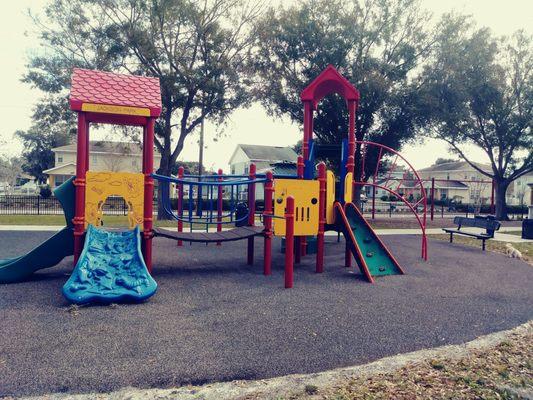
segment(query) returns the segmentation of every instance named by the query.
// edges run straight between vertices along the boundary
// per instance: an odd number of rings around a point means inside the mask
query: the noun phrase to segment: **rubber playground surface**
[[[532,268],[524,262],[474,248],[438,241],[429,241],[429,262],[420,260],[420,236],[395,235],[381,237],[408,274],[376,278],[375,285],[367,283],[359,273],[344,269],[344,240],[336,244],[336,237],[326,236],[325,274],[314,274],[314,255],[308,256],[296,267],[294,289],[283,290],[283,255],[279,253],[279,241],[274,244],[273,276],[262,276],[262,240],[256,239],[256,263],[252,268],[245,265],[246,242],[225,243],[221,246],[197,244],[177,248],[175,242],[160,237],[154,241],[154,277],[160,287],[155,296],[143,304],[70,308],[60,292],[72,268],[70,258],[56,267],[38,272],[33,281],[0,286],[0,395],[26,395],[56,392],[81,392],[108,391],[127,386],[142,387],[164,387],[224,380],[265,378],[293,373],[306,373],[368,362],[385,356],[446,344],[462,343],[484,334],[514,327],[533,318]],[[19,256],[49,236],[51,232],[2,232],[0,236],[0,258]]]

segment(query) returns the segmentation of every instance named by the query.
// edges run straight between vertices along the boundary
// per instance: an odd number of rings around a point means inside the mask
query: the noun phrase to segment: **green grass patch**
[[[523,257],[525,261],[533,261],[533,243],[529,242],[525,242],[523,243],[512,243],[512,246],[521,252]],[[453,239],[454,243],[458,243],[478,248],[481,250],[481,240],[476,239],[459,235],[454,235]],[[488,240],[486,243],[486,250],[496,252],[505,253],[506,247],[505,248],[506,242],[492,240]],[[431,234],[427,237],[434,239],[449,241],[449,234]],[[453,246],[453,243],[450,245]]]

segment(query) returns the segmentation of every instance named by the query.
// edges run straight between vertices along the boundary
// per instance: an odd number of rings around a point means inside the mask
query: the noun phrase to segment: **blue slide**
[[[63,287],[63,293],[66,298],[73,303],[82,304],[93,302],[100,302],[105,303],[142,301],[152,296],[157,291],[157,284],[148,271],[141,252],[140,241],[140,231],[138,225],[134,230],[124,231],[109,231],[98,229],[89,224],[83,250],[70,278]]]

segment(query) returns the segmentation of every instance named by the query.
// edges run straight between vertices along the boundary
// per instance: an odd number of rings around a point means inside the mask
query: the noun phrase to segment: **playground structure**
[[[228,241],[247,240],[247,264],[254,264],[254,243],[256,236],[264,239],[263,271],[266,276],[272,274],[272,244],[274,236],[285,236],[285,288],[293,287],[294,267],[307,252],[307,237],[316,236],[316,273],[324,272],[324,237],[326,230],[342,233],[346,240],[345,266],[349,267],[353,257],[366,280],[373,283],[375,276],[400,274],[404,271],[353,203],[354,193],[360,186],[371,185],[387,190],[405,203],[415,215],[422,231],[422,257],[427,260],[427,245],[425,230],[427,201],[424,188],[416,172],[399,153],[381,144],[356,140],[355,119],[360,93],[330,65],[301,93],[304,109],[304,133],[302,155],[298,158],[297,175],[256,174],[255,165],[250,165],[249,175],[224,175],[220,169],[216,175],[206,176],[185,175],[182,167],[176,177],[153,174],[154,124],[162,109],[158,79],[78,69],[73,69],[70,108],[78,113],[78,124],[76,177],[55,194],[59,197],[64,189],[72,192],[65,204],[66,228],[57,235],[69,236],[70,242],[59,252],[57,240],[52,238],[34,251],[58,253],[45,262],[29,255],[19,258],[0,262],[0,282],[11,282],[25,279],[36,270],[52,266],[67,255],[74,254],[74,272],[62,290],[66,298],[75,303],[145,300],[155,293],[157,286],[152,277],[152,243],[154,236],[177,240],[177,251],[183,251],[183,242],[215,243],[219,246]],[[89,129],[91,122],[143,127],[143,173],[95,172],[89,169]],[[346,99],[349,113],[348,136],[341,144],[320,145],[313,138],[313,114],[322,98],[335,92]],[[415,202],[384,185],[378,186],[375,179],[370,182],[365,160],[369,149],[378,153],[373,173],[376,178],[383,159],[391,155],[407,164],[413,177],[417,178],[422,197]],[[103,215],[103,206],[108,196],[122,196],[128,207],[129,231],[105,231],[100,228]],[[177,221],[177,230],[154,228],[152,202],[154,190],[154,178],[161,187],[161,202],[167,214]],[[337,178],[333,171],[327,171],[323,160],[335,152],[342,155]],[[256,192],[258,185],[264,185],[264,208],[256,210]],[[173,207],[170,194],[171,188],[177,191],[177,204]],[[208,227],[216,227],[216,232],[210,231]],[[205,233],[197,227],[205,227]]]

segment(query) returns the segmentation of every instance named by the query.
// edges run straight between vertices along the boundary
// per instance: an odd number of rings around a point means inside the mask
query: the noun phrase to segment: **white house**
[[[256,164],[256,173],[263,174],[270,170],[276,175],[297,175],[296,166],[298,154],[290,147],[255,145],[238,144],[229,161],[231,175],[247,175],[249,172],[250,164]],[[256,200],[264,200],[264,186],[260,183],[256,188]],[[247,193],[242,193],[243,199]]]
[[[450,199],[464,203],[475,204],[486,204],[490,203],[491,194],[492,188],[491,179],[474,168],[465,161],[454,161],[445,163],[435,164],[426,168],[418,170],[418,174],[423,180],[427,180],[424,184],[428,197],[431,186],[431,178],[435,178],[435,199]],[[487,164],[475,163],[476,166],[485,171],[492,172],[491,166]]]
[[[275,164],[286,164],[291,163],[295,165],[297,161],[297,154],[291,147],[255,145],[238,144],[229,160],[231,174],[241,175],[245,175],[249,173],[250,164],[255,163],[257,171],[267,169]]]
[[[90,152],[89,165],[89,169],[93,171],[107,171],[142,172],[142,145],[134,143],[128,142],[91,141],[89,146]],[[71,177],[75,175],[76,171],[76,142],[68,145],[58,147],[51,150],[55,153],[55,166],[42,172],[49,175],[49,185],[54,188],[60,185]],[[161,158],[160,153],[154,150],[154,167],[158,166]]]

